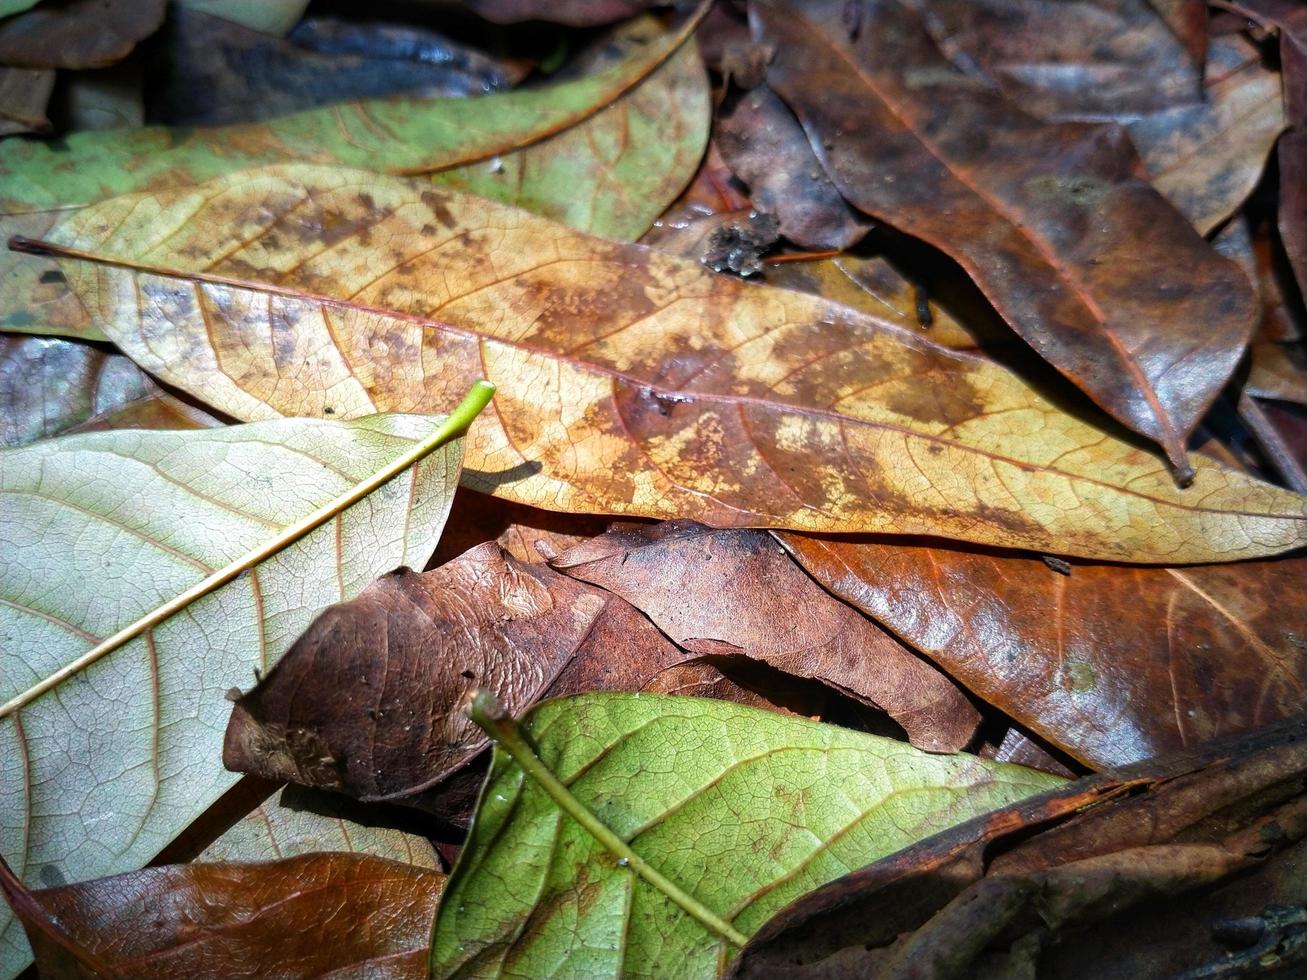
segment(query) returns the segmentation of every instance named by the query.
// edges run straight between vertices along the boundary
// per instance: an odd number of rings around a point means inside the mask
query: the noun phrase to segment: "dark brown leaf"
[[[401,94],[426,98],[476,95],[511,88],[512,77],[490,58],[431,31],[365,23],[349,23],[347,36],[360,48],[373,37],[389,39],[396,52],[382,58],[352,51],[317,51],[304,46],[298,39],[322,39],[326,47],[345,30],[339,20],[320,18],[302,22],[287,41],[205,13],[178,6],[170,17],[151,90],[152,121],[172,125],[212,125],[262,120],[321,105]]]
[[[999,552],[864,540],[821,539],[785,534],[782,541],[817,580],[940,665],[963,685],[1060,749],[1094,768],[1120,765],[1251,728],[1307,709],[1307,624],[1299,611],[1307,607],[1307,558],[1183,568],[1142,568],[1073,564],[1069,575],[1059,574],[1037,558]]]
[[[488,541],[493,541],[518,562],[537,564],[577,543],[602,533],[611,521],[600,516],[548,511],[460,487],[456,493],[450,517],[429,567],[437,567]]]
[[[863,237],[871,222],[851,209],[827,177],[801,126],[786,106],[763,84],[729,102],[717,118],[716,139],[722,155],[735,174],[751,188],[752,201],[756,209],[777,215],[780,233],[797,245],[817,250],[844,250]]]
[[[720,531],[689,522],[669,522],[658,525],[617,525],[604,535],[573,547],[550,562],[554,568],[615,593],[639,609],[680,646],[699,655],[746,655],[791,674],[816,679],[885,711],[901,725],[917,748],[954,753],[970,742],[980,716],[952,682],[849,607],[831,597],[808,578],[763,531]]]
[[[1137,176],[1140,164],[1123,133],[1115,127],[1041,123],[950,66],[929,40],[914,15],[894,0],[868,1],[857,41],[850,41],[836,0],[806,0],[783,9],[759,1],[751,8],[761,37],[777,45],[767,81],[798,114],[836,186],[852,204],[944,249],[962,265],[1018,333],[1113,416],[1162,445],[1183,478],[1188,469],[1184,442],[1234,369],[1252,330],[1256,311],[1250,285],[1236,267],[1216,254],[1153,188]]]
[[[28,11],[0,21],[0,64],[29,68],[93,68],[110,64],[126,56],[138,42],[158,29],[164,18],[165,0],[45,0]]]
[[[992,81],[1016,106],[1047,119],[1126,119],[1201,101],[1201,58],[1193,58],[1193,36],[1184,42],[1145,0],[1094,0],[1068,3],[1063,0],[970,0],[964,3],[936,3],[929,0],[897,0],[919,11],[931,36],[953,62]]]
[[[93,881],[29,892],[0,859],[0,886],[27,931],[41,976],[118,978],[235,977],[301,978],[345,975],[419,980],[426,977],[430,926],[444,877],[437,872],[374,857],[343,853],[317,853],[264,864],[193,864],[156,867]]]
[[[734,966],[735,977],[802,978],[853,976],[878,978],[1017,977],[1061,978],[1253,976],[1270,969],[1307,960],[1307,726],[1301,718],[1270,731],[1186,755],[1150,761],[1113,777],[1093,776],[959,826],[829,884],[794,903],[759,931]],[[1249,942],[1230,942],[1230,924],[1243,920]]]

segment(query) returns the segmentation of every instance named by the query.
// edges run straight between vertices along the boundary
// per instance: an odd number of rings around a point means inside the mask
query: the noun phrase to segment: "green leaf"
[[[0,18],[11,16],[29,9],[34,6],[40,0],[0,0]]]
[[[710,90],[697,46],[686,44],[646,80],[603,111],[553,137],[507,156],[434,173],[434,182],[518,207],[589,233],[627,241],[639,239],[693,178],[707,144],[711,119]]]
[[[289,33],[302,16],[308,5],[308,0],[177,0],[181,6],[225,19],[263,33],[279,36]]]
[[[231,786],[237,777],[220,767],[222,740],[229,709],[224,694],[272,665],[323,608],[355,595],[374,578],[398,565],[425,565],[445,522],[461,459],[461,439],[445,444],[350,507],[345,497],[443,430],[439,418],[379,414],[349,423],[288,419],[216,429],[170,432],[124,430],[72,435],[0,453],[0,702],[0,849],[21,876],[44,886],[123,872],[143,865]],[[321,507],[335,512],[328,522],[134,638],[65,677],[66,670],[104,640],[246,556]],[[11,977],[28,959],[22,933],[8,917],[0,926],[0,976]]]
[[[464,99],[389,98],[315,109],[263,122],[208,128],[149,128],[75,133],[60,141],[8,140],[0,142],[0,241],[16,235],[39,238],[70,211],[122,193],[189,185],[267,162],[300,161],[348,165],[387,173],[424,174],[470,164],[472,169],[450,180],[474,182],[482,195],[524,196],[523,204],[588,223],[581,229],[637,238],[692,178],[707,137],[709,110],[706,82],[693,45],[652,79],[653,89],[629,105],[619,97],[643,81],[681,47],[697,18],[692,16],[676,31],[662,33],[608,70],[567,83]],[[9,254],[0,263],[0,330],[104,340],[104,335],[58,279],[48,261]],[[544,140],[540,152],[515,161],[510,154]],[[642,145],[624,142],[621,126],[629,122]],[[585,173],[569,184],[559,166]],[[498,178],[520,176],[528,183],[521,189]],[[622,182],[637,170],[645,175],[628,189]],[[550,137],[577,126],[558,143]]]
[[[541,763],[565,785],[575,799],[661,875],[744,936],[752,935],[775,911],[807,891],[942,829],[1064,782],[1059,777],[964,755],[928,755],[898,741],[718,701],[645,695],[595,694],[543,703],[527,716],[520,729]],[[499,744],[496,748],[473,827],[437,911],[432,948],[432,976],[715,977],[736,950],[636,870],[637,862],[618,856],[561,809],[548,792]]]

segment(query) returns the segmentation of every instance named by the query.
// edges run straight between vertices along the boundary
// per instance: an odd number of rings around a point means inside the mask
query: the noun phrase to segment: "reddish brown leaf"
[[[776,45],[767,80],[798,115],[836,185],[852,204],[944,249],[963,266],[1020,336],[1120,421],[1161,444],[1183,477],[1188,468],[1184,442],[1234,369],[1252,330],[1256,310],[1250,286],[1236,267],[1215,253],[1139,173],[1140,164],[1123,133],[1114,127],[1040,123],[949,65],[929,40],[915,16],[895,0],[867,2],[855,42],[843,21],[843,2],[808,0],[781,8],[759,1],[752,8],[759,37]]]
[[[750,187],[755,208],[778,215],[780,233],[796,244],[810,249],[846,249],[864,236],[871,222],[850,208],[823,171],[801,126],[786,106],[763,84],[733,100],[718,116],[716,134],[721,153],[736,175]]]
[[[1124,119],[1201,101],[1201,58],[1195,59],[1190,48],[1145,0],[1098,0],[1070,3],[1059,0],[970,0],[964,3],[934,3],[929,0],[900,0],[919,12],[932,38],[955,63],[971,71],[981,70],[1012,102],[1028,112],[1049,119]]]
[[[1207,54],[1209,25],[1208,10],[1205,0],[1148,0],[1149,4],[1163,20],[1171,31],[1180,41],[1189,55],[1191,60],[1200,70],[1204,67]]]
[[[41,976],[172,980],[177,977],[279,977],[364,976],[380,978],[426,978],[430,925],[445,877],[437,872],[374,857],[343,853],[317,853],[264,864],[193,864],[156,867],[93,881],[29,892],[0,859],[0,887],[26,928]]]
[[[969,822],[839,879],[792,904],[757,933],[734,966],[734,977],[803,978],[833,977],[915,978],[1036,976],[1061,980],[1113,977],[1225,977],[1259,975],[1261,969],[1307,962],[1307,874],[1307,725],[1301,720],[1196,754],[1149,761],[1111,778],[1094,776]],[[1242,920],[1248,941],[1231,941],[1225,925]]]
[[[615,593],[639,609],[680,646],[699,655],[744,654],[789,673],[818,680],[885,711],[902,726],[916,747],[954,753],[970,742],[980,716],[953,683],[849,607],[832,598],[802,573],[766,533],[755,531],[719,531],[689,522],[669,522],[658,525],[616,525],[607,534],[573,547],[550,562],[552,567]]]
[[[610,522],[604,517],[548,511],[461,488],[456,492],[450,517],[429,567],[437,567],[488,541],[493,541],[515,560],[528,564],[537,564],[575,544],[602,533]],[[543,554],[537,545],[545,549]]]
[[[0,21],[0,63],[27,68],[92,68],[108,65],[126,56],[138,42],[156,31],[164,20],[165,0],[45,0],[28,11]]]
[[[1125,764],[1307,710],[1307,629],[1300,611],[1307,606],[1307,558],[1180,568],[1136,568],[1073,564],[1069,575],[1059,574],[1037,558],[1002,553],[861,540],[819,539],[787,534],[781,540],[817,580],[936,662],[968,688],[1073,757],[1095,768]]]

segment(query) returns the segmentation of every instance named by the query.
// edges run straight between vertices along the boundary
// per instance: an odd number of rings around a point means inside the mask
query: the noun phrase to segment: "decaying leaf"
[[[980,720],[977,711],[952,681],[912,653],[870,621],[817,586],[764,531],[719,531],[685,521],[656,525],[617,525],[604,535],[576,545],[549,562],[553,568],[606,589],[630,602],[684,649],[700,655],[744,655],[761,660],[790,674],[815,679],[887,712],[907,733],[911,743],[924,750],[955,753],[969,744]]]
[[[1062,575],[1035,557],[889,540],[855,541],[783,535],[785,545],[818,581],[943,667],[962,684],[1062,750],[1095,768],[1118,766],[1262,725],[1307,710],[1307,626],[1300,615],[1285,615],[1307,605],[1307,557],[1211,566],[1144,568],[1074,564]]]
[[[739,96],[718,118],[717,139],[723,157],[737,176],[750,186],[752,202],[757,209],[778,215],[780,233],[796,244],[809,248],[842,250],[856,243],[865,233],[871,222],[849,207],[823,171],[799,123],[785,105],[764,84]]]
[[[1238,363],[1255,322],[1255,297],[1238,268],[1217,254],[1154,188],[1136,175],[1140,163],[1124,135],[1117,127],[1045,123],[1025,114],[986,86],[953,68],[927,38],[917,17],[897,0],[866,0],[857,37],[850,41],[842,0],[806,0],[781,6],[759,1],[751,7],[757,35],[777,49],[767,69],[768,82],[798,115],[833,181],[851,204],[941,248],[959,262],[1018,334],[1117,420],[1162,445],[1183,480],[1188,471],[1185,442]]]
[[[221,127],[174,130],[162,127],[73,134],[58,142],[0,141],[0,235],[42,236],[67,211],[119,193],[188,185],[262,163],[296,159],[345,164],[389,172],[427,173],[505,154],[537,142],[593,116],[643,80],[679,48],[696,21],[692,15],[675,31],[667,32],[604,72],[560,85],[488,95],[476,100],[395,98],[326,107],[268,121]],[[0,265],[0,329],[105,339],[50,263],[34,257],[10,255]],[[655,216],[664,203],[653,199],[643,204]]]
[[[1055,0],[971,0],[965,3],[933,3],[928,0],[897,0],[916,10],[933,39],[956,65],[991,80],[1014,104],[1040,117],[1051,119],[1124,119],[1201,102],[1201,63],[1148,0],[1100,0],[1066,3]]]
[[[731,976],[791,980],[844,977],[899,978],[1039,977],[1054,980],[1094,980],[1103,976],[1200,978],[1297,975],[1307,961],[1307,744],[1300,719],[1266,732],[1213,745],[1201,752],[1148,761],[1111,777],[1094,776],[968,822],[822,887],[792,905],[761,929],[736,964]]]
[[[46,114],[47,105],[56,79],[56,71],[48,70],[0,67],[0,137],[19,133],[48,131],[50,124]]]
[[[1147,116],[1126,127],[1153,183],[1203,234],[1209,233],[1238,209],[1258,182],[1272,148],[1286,124],[1281,98],[1280,76],[1263,65],[1258,47],[1237,35],[1213,39],[1207,63],[1206,101]]]
[[[99,414],[160,391],[157,386],[128,358],[103,347],[55,338],[0,334],[0,446],[11,447],[56,435]]]
[[[234,417],[252,419],[287,414],[351,417],[379,410],[445,410],[475,377],[487,376],[502,388],[493,413],[469,434],[467,486],[551,509],[698,520],[716,526],[776,526],[815,531],[919,533],[1102,559],[1159,562],[1230,560],[1279,552],[1307,541],[1307,500],[1197,458],[1194,486],[1180,490],[1157,458],[1056,407],[1002,367],[937,347],[906,331],[811,296],[731,281],[680,259],[579,234],[529,214],[415,181],[328,168],[289,166],[246,172],[193,189],[120,197],[74,214],[51,235],[61,268],[97,321],[141,367]]]
[[[390,415],[345,423],[295,419],[188,432],[117,431],[66,436],[0,452],[0,637],[0,716],[0,851],[26,880],[63,883],[136,868],[147,861],[235,781],[219,764],[228,690],[271,666],[321,609],[356,594],[377,576],[401,564],[421,566],[435,547],[457,477],[461,444],[458,439],[251,570],[68,677],[58,673],[92,648],[374,474],[432,433],[440,419]],[[14,922],[5,916],[0,965],[7,974],[22,966],[27,952]]]
[[[539,760],[576,800],[645,862],[732,929],[747,937],[788,901],[836,876],[962,820],[1059,784],[1054,776],[965,756],[929,756],[896,741],[708,699],[597,694],[546,702],[527,715],[522,727]],[[437,913],[430,966],[437,976],[529,975],[714,977],[735,951],[725,934],[711,931],[661,888],[563,812],[538,781],[497,744],[475,821]]]
[[[0,888],[19,914],[36,951],[37,966],[43,976],[164,980],[179,977],[253,976],[302,977],[341,975],[425,979],[432,913],[445,877],[437,872],[370,856],[340,853],[316,853],[263,864],[196,863],[151,868],[83,883],[28,891],[0,861]]]
[[[164,18],[165,0],[47,0],[20,14],[0,20],[0,64],[26,68],[94,68],[110,64],[126,56],[136,44],[159,28]]]

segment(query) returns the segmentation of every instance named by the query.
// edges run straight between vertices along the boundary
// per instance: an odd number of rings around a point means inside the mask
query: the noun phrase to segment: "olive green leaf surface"
[[[121,349],[146,370],[233,417],[249,420],[286,415],[349,418],[377,411],[445,411],[476,377],[498,383],[502,395],[469,434],[466,485],[523,503],[568,512],[693,519],[711,525],[931,535],[1110,560],[1185,562],[1230,560],[1274,553],[1307,543],[1307,500],[1197,456],[1195,484],[1180,490],[1159,457],[1061,409],[998,364],[945,349],[891,324],[815,297],[713,275],[695,262],[585,235],[524,212],[414,180],[325,167],[288,165],[243,172],[194,188],[118,197],[75,214],[50,234],[62,272]]]
[[[151,128],[78,133],[56,142],[0,141],[0,243],[14,235],[40,237],[67,212],[118,194],[194,184],[247,167],[286,160],[338,164],[392,173],[427,173],[472,164],[450,180],[467,184],[482,195],[507,197],[567,220],[584,221],[583,229],[622,238],[638,238],[693,176],[707,136],[709,109],[704,73],[692,44],[668,65],[696,20],[692,16],[679,29],[654,37],[617,64],[597,74],[560,84],[464,99],[388,98],[313,109],[269,121],[208,128]],[[105,339],[48,262],[32,256],[0,254],[0,330]],[[643,175],[633,186],[625,183],[637,172]],[[620,98],[635,87],[638,99]],[[576,126],[557,141],[549,137]],[[512,153],[529,147],[522,159]]]
[[[713,700],[650,695],[594,694],[546,702],[529,713],[521,727],[539,759],[585,808],[668,881],[746,937],[789,901],[841,875],[955,824],[1061,784],[1061,777],[965,755],[928,755],[895,740]],[[735,951],[730,941],[701,924],[625,859],[609,851],[550,797],[498,744],[472,829],[437,910],[432,949],[432,976],[715,977]]]
[[[0,831],[0,850],[24,879],[47,885],[129,871],[147,862],[238,778],[220,767],[222,739],[230,707],[224,694],[270,666],[323,608],[355,595],[377,576],[401,564],[421,567],[435,548],[457,478],[462,440],[450,442],[306,536],[12,711],[15,700],[99,643],[384,469],[436,430],[432,417],[380,415],[351,422],[288,419],[216,429],[169,432],[123,430],[73,435],[0,452],[0,698]],[[26,963],[26,946],[14,922],[3,922],[0,976],[10,977]]]

